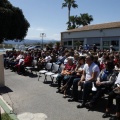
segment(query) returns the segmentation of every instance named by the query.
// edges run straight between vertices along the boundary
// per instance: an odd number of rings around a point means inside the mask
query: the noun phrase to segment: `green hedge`
[[[7,113],[5,113],[1,115],[1,120],[14,120],[12,119],[11,119]]]

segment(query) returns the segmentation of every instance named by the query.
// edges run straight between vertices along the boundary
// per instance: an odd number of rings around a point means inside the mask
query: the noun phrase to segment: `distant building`
[[[109,49],[111,44],[112,46],[113,44],[113,46],[116,50],[120,50],[120,22],[110,22],[112,23],[107,23],[92,25],[88,25],[78,28],[66,31],[65,32],[61,32],[61,42],[63,43],[65,47],[72,48],[76,48],[76,44],[74,43],[78,42],[82,44],[84,46],[86,44],[90,45],[88,46],[93,46],[91,45],[96,44],[97,48],[104,49]]]

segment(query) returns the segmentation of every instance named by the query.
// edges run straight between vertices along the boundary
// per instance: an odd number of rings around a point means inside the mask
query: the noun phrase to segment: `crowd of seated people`
[[[82,90],[82,104],[81,102],[78,106],[77,104],[77,108],[81,108],[85,107],[90,109],[95,107],[96,103],[97,105],[98,103],[104,94],[108,94],[108,99],[106,107],[106,111],[104,115],[103,113],[103,118],[110,117],[110,120],[120,120],[120,92],[118,94],[113,91],[113,87],[116,81],[117,76],[118,76],[120,65],[119,53],[111,54],[109,52],[107,53],[98,53],[95,55],[88,54],[84,56],[79,56],[79,60],[75,61],[72,62],[76,64],[76,69],[75,67],[72,71],[72,73],[70,69],[69,73],[63,74],[66,69],[66,67],[56,79],[58,83],[58,88],[57,93],[59,92],[63,93],[63,97],[66,98],[67,96],[67,92],[71,87],[72,85],[72,99],[68,99],[69,102],[76,101],[80,100],[79,99],[78,94],[78,86],[81,86]],[[116,114],[115,116],[111,116],[110,113],[110,107],[112,106],[114,97],[116,100]],[[120,77],[118,81],[118,85],[119,84],[115,89],[119,89],[120,90]],[[96,88],[96,91],[94,92],[92,91],[93,83]],[[89,97],[90,93],[94,93],[91,99],[90,97]],[[69,63],[69,56],[66,64],[67,66]],[[61,88],[61,81],[63,81],[63,85]]]
[[[6,51],[6,53],[4,56],[4,65],[6,69],[9,68],[14,71],[15,71],[19,74],[24,74],[25,72],[25,67],[27,66],[31,66],[33,60],[36,60],[37,62],[38,71],[44,68],[46,64],[47,63],[52,62],[50,63],[55,63],[61,66],[61,65],[65,66],[61,73],[57,76],[56,80],[58,87],[57,93],[63,93],[63,97],[65,98],[69,95],[69,91],[72,90],[71,95],[71,99],[68,99],[69,102],[75,101],[79,101],[80,97],[78,96],[79,90],[78,92],[78,88],[80,85],[82,93],[81,96],[82,103],[76,106],[78,107],[76,108],[81,108],[85,107],[90,109],[94,107],[100,100],[103,95],[107,93],[108,95],[108,101],[106,105],[106,111],[104,115],[102,116],[103,118],[110,117],[110,120],[119,120],[120,118],[120,94],[114,93],[114,89],[120,89],[120,80],[116,79],[118,75],[120,68],[120,56],[119,52],[118,52],[113,51],[111,54],[111,52],[107,50],[103,51],[97,49],[95,53],[94,50],[86,50],[82,49],[82,47],[78,50],[64,48],[63,46],[52,48],[48,46],[46,46],[46,50],[33,50],[25,52],[13,50],[14,51]],[[112,106],[114,97],[116,100],[116,114],[114,117],[110,115],[110,107]],[[96,93],[95,91],[91,99],[90,94],[91,93],[93,93],[92,89],[93,85],[93,83],[96,88]]]

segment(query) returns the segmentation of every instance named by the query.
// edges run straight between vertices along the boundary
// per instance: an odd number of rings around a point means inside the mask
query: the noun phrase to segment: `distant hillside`
[[[4,41],[5,44],[29,44],[42,43],[42,40],[32,40],[26,39],[23,41],[19,42],[11,41],[13,40]],[[54,42],[52,43],[56,42],[59,42],[59,40],[43,40],[43,43],[47,43]]]

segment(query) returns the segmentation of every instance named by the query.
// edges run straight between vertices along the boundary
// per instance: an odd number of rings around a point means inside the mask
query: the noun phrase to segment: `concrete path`
[[[5,70],[5,82],[6,88],[1,92],[3,93],[2,95],[5,101],[13,108],[13,112],[18,116],[19,120],[108,120],[108,118],[106,119],[102,119],[102,115],[104,111],[104,109],[97,109],[94,111],[89,111],[86,108],[78,109],[75,107],[80,103],[75,102],[69,103],[67,98],[65,99],[61,97],[64,95],[56,93],[56,87],[50,87],[49,84],[44,84],[43,82],[43,78],[45,77],[41,77],[39,82],[37,76],[32,77],[26,76],[17,75],[16,73],[12,72],[9,70]],[[50,78],[47,79],[50,80]],[[105,107],[105,105],[102,106]]]

